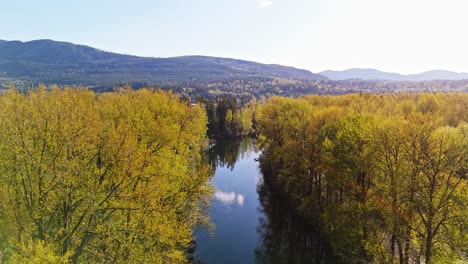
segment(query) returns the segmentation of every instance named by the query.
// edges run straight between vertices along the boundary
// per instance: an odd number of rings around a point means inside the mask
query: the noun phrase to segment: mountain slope
[[[457,80],[468,79],[468,73],[461,73],[443,70],[431,70],[433,71],[429,71],[421,73],[420,74],[408,75],[408,79],[416,81],[427,80]]]
[[[392,73],[384,72],[373,69],[349,69],[342,71],[328,71],[320,72],[319,74],[323,75],[332,80],[347,80],[351,79],[372,80],[380,80],[403,81],[416,81],[439,80],[459,80],[468,79],[468,73],[460,73],[442,70],[437,70],[429,71],[417,74],[405,75],[400,74],[396,73]]]
[[[167,58],[156,58],[140,57],[107,52],[87,46],[49,40],[36,40],[27,42],[15,41],[0,41],[0,76],[35,81],[55,83],[66,83],[99,84],[129,82],[187,81],[195,80],[202,81],[221,81],[233,79],[245,79],[260,78],[264,79],[283,78],[306,80],[322,80],[326,77],[308,71],[279,65],[264,64],[241,60],[203,56],[187,56]]]
[[[402,75],[395,73],[389,73],[380,71],[373,69],[360,69],[356,68],[354,69],[350,69],[342,71],[334,71],[330,70],[319,73],[325,76],[330,79],[335,80],[360,79],[365,80],[397,80],[401,79]]]

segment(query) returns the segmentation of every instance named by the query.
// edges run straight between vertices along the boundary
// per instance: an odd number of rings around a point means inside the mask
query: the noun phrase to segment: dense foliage
[[[207,222],[204,209],[209,200],[211,189],[208,180],[211,174],[211,168],[201,162],[200,148],[206,132],[206,115],[200,105],[192,105],[182,102],[174,93],[144,89],[137,91],[123,90],[110,94],[95,95],[92,91],[66,88],[62,90],[56,87],[49,91],[41,87],[23,94],[11,89],[0,97],[0,237],[1,261],[20,263],[106,263],[184,263],[187,259],[186,249],[191,245],[193,228],[198,224]]]
[[[221,97],[214,99],[206,99],[202,100],[205,107],[208,119],[208,136],[213,139],[224,139],[252,135],[255,131],[256,122],[255,119],[255,113],[257,105],[255,99],[249,102],[241,105],[235,98],[225,98]]]
[[[410,81],[404,78],[395,78],[402,81],[370,81],[356,80],[332,81],[319,74],[315,74],[305,70],[285,66],[264,64],[241,60],[201,56],[187,56],[167,58],[148,58],[112,53],[86,46],[48,40],[37,40],[27,42],[7,41],[0,42],[0,89],[5,89],[12,83],[19,89],[26,90],[41,83],[76,86],[85,85],[96,92],[110,92],[123,85],[130,84],[137,89],[143,87],[160,87],[167,90],[171,89],[179,95],[189,96],[193,102],[200,96],[206,98],[233,97],[243,102],[249,101],[253,98],[260,100],[276,95],[297,97],[309,94],[341,94],[365,92],[376,93],[437,92],[468,92],[468,80],[458,80]],[[427,78],[463,78],[463,74],[436,71],[428,73]],[[378,75],[374,78],[390,78]],[[425,75],[415,79],[423,80]]]
[[[353,93],[407,93],[430,92],[468,92],[468,80],[453,80],[447,81],[443,80],[425,81],[372,81],[352,80],[342,81],[320,80],[304,80],[280,78],[260,78],[238,79],[211,81],[193,80],[184,82],[178,81],[158,82],[150,84],[155,87],[160,87],[167,90],[171,89],[180,94],[188,96],[194,100],[199,96],[206,98],[229,97],[233,97],[243,102],[250,101],[253,97],[261,101],[265,98],[276,96],[298,97],[310,94],[328,95],[327,94],[337,95]],[[114,86],[96,86],[92,87],[97,91],[111,91]],[[138,84],[133,84],[134,87],[144,87],[148,85],[147,83],[142,83]]]
[[[342,96],[308,96],[297,99],[274,97],[260,109],[257,117],[262,140],[265,147],[261,162],[265,177],[281,189],[301,214],[321,222],[337,254],[341,254],[346,262],[405,263],[450,263],[467,258],[468,237],[468,123],[468,94],[414,94],[388,95],[354,94]]]

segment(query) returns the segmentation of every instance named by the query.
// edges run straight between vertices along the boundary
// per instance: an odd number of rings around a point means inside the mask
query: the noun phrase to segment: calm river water
[[[197,230],[196,235],[197,246],[195,252],[195,259],[204,264],[283,263],[334,263],[325,247],[322,239],[310,226],[306,225],[274,195],[263,181],[259,168],[257,160],[261,154],[256,145],[254,140],[249,138],[241,140],[219,142],[208,151],[209,160],[215,166],[215,175],[212,181],[216,189],[210,214],[216,230],[211,235],[205,230]]]

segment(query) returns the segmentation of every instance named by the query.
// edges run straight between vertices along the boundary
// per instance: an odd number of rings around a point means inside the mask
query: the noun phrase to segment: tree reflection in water
[[[257,187],[260,204],[259,208],[260,214],[259,221],[259,225],[257,229],[260,239],[259,245],[255,251],[256,263],[270,263],[274,264],[279,263],[286,263],[291,264],[296,263],[300,264],[307,263],[315,264],[328,263],[337,263],[336,259],[332,256],[331,251],[324,238],[309,224],[295,214],[287,205],[283,203],[278,195],[273,193],[269,184],[261,180]]]
[[[193,259],[195,263],[274,263],[313,263],[336,263],[329,252],[326,242],[311,225],[296,217],[294,213],[263,181],[263,177],[258,168],[259,164],[256,160],[260,154],[255,139],[245,138],[240,140],[221,141],[209,148],[206,157],[216,172],[215,176],[212,180],[217,189],[213,199],[213,207],[210,214],[216,227],[214,236],[210,237],[206,232],[197,232],[197,241],[194,245],[195,252]]]
[[[226,167],[230,169],[231,171],[234,170],[236,162],[241,159],[253,152],[258,152],[256,141],[257,140],[247,137],[241,140],[237,139],[230,140],[226,140],[219,143],[211,146],[207,153],[209,162],[212,164],[213,168],[222,167]]]

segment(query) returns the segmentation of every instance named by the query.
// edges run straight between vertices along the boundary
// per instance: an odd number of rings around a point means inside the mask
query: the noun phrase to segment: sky
[[[108,51],[142,56],[165,57],[188,55],[204,55],[234,58],[292,66],[318,72],[329,69],[342,70],[349,68],[375,68],[380,70],[410,74],[435,69],[443,69],[468,73],[468,1],[464,0],[130,0],[0,0],[1,11],[0,22],[0,39],[27,41],[37,39],[51,39],[87,45]]]

